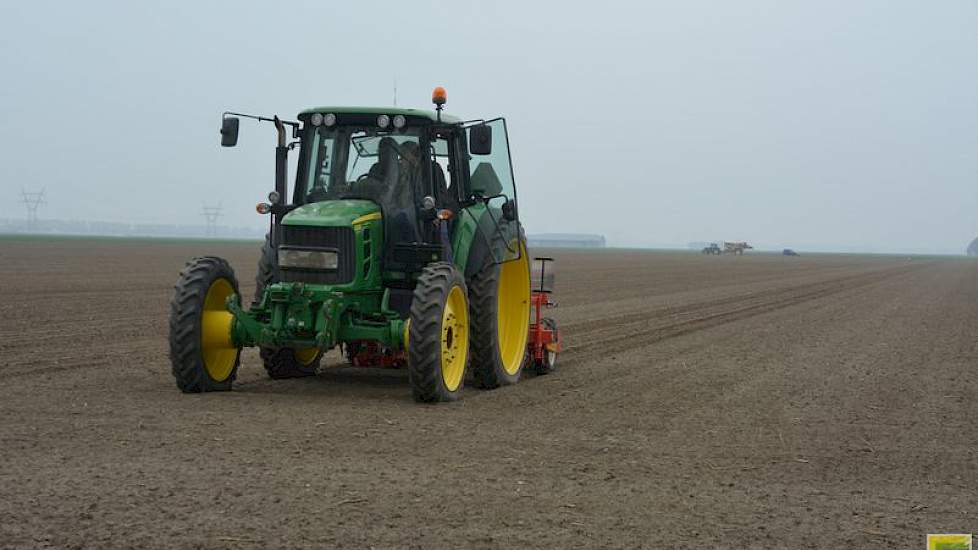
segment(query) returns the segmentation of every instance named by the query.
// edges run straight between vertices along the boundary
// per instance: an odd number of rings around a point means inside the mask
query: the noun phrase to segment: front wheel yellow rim
[[[499,352],[503,368],[508,375],[515,375],[521,367],[525,356],[529,329],[530,301],[530,285],[529,262],[527,249],[520,243],[520,258],[505,262],[501,265],[497,289],[497,325]]]
[[[294,350],[294,356],[297,362],[303,366],[307,366],[313,363],[319,355],[319,349],[314,347],[308,348]]]
[[[464,374],[468,350],[468,305],[463,290],[458,286],[453,286],[446,301],[442,317],[441,330],[441,372],[444,384],[448,391],[455,391],[460,387]]]
[[[216,382],[221,382],[227,379],[233,370],[237,359],[238,350],[231,341],[231,328],[233,317],[226,307],[226,299],[234,293],[233,285],[227,279],[219,278],[212,283],[206,294],[201,315],[201,354],[204,367],[209,377]]]

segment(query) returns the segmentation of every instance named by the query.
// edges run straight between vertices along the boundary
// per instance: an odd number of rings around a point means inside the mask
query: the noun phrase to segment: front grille
[[[338,250],[338,265],[336,271],[325,271],[302,269],[280,269],[282,282],[299,282],[315,284],[328,284],[332,285],[349,283],[355,278],[356,270],[354,244],[355,240],[352,228],[346,227],[315,227],[282,225],[281,230],[281,245],[300,247],[309,247],[332,248]]]

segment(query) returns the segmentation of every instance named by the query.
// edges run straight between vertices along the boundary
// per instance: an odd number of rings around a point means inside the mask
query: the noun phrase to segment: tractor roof
[[[437,121],[437,116],[435,111],[422,109],[417,109],[397,107],[375,107],[353,106],[323,106],[309,108],[300,112],[300,116],[316,113],[355,114],[360,114],[375,115],[386,114],[392,116],[398,115],[418,117],[422,117],[432,121]],[[451,124],[460,123],[461,119],[452,115],[442,113],[441,118],[442,122]]]

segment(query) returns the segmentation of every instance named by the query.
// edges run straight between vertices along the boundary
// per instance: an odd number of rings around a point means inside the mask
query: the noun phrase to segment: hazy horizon
[[[3,130],[0,194],[11,198],[3,218],[22,218],[21,189],[47,191],[41,217],[200,226],[202,203],[224,205],[223,225],[264,227],[268,221],[253,211],[272,185],[274,134],[269,126],[243,122],[238,148],[221,149],[217,133],[222,110],[288,116],[312,105],[391,105],[396,79],[399,106],[427,108],[432,86],[448,88],[448,111],[467,118],[507,116],[523,220],[529,233],[599,233],[620,247],[682,246],[692,241],[741,240],[773,246],[848,251],[961,253],[978,233],[978,2],[782,2],[658,4],[613,2],[584,6],[516,3],[288,4],[288,10],[241,2],[228,11],[213,4],[178,2],[151,11],[138,4],[99,2],[82,4],[24,3],[0,7]]]

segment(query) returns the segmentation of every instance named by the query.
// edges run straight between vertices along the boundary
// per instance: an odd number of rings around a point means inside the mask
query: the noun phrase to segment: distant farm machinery
[[[717,243],[712,243],[708,246],[703,248],[702,251],[703,254],[714,255],[720,255],[722,252],[722,250]]]
[[[754,248],[746,242],[724,242],[724,247],[723,254],[730,254],[743,255],[744,251],[750,249]]]
[[[754,248],[746,242],[723,242],[723,248],[720,247],[718,243],[712,243],[708,246],[702,249],[702,254],[713,255],[730,254],[743,255],[744,251],[750,249]]]

